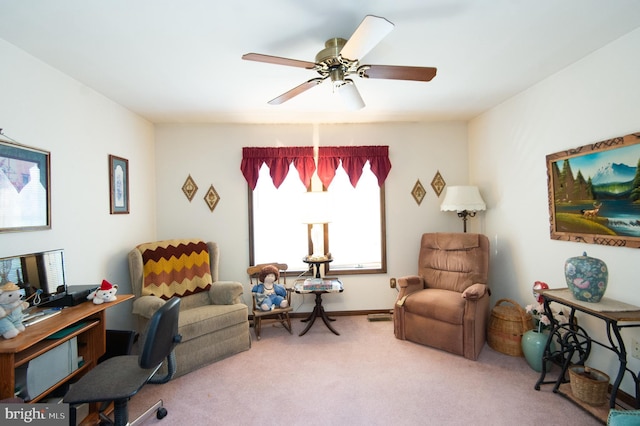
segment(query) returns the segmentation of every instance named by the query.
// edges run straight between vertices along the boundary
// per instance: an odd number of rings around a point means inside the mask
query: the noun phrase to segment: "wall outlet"
[[[638,339],[634,338],[632,340],[632,344],[631,353],[633,358],[640,359],[640,342]]]

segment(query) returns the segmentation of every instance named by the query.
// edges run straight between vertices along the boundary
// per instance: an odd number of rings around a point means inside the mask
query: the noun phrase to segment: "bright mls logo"
[[[69,404],[0,404],[0,424],[5,425],[26,425],[67,426],[69,423]]]

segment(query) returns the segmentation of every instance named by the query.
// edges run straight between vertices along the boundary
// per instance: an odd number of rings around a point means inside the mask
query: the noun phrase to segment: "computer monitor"
[[[65,278],[64,255],[63,249],[52,250],[4,258],[0,258],[0,286],[10,281],[16,283],[23,291],[24,298],[28,298],[34,294],[40,293],[29,299],[30,305],[42,305],[60,298],[66,295],[67,287]]]

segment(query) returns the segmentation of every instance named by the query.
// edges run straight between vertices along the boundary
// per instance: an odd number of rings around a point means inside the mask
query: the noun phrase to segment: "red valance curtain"
[[[274,186],[277,188],[282,184],[289,171],[290,164],[293,162],[305,187],[310,187],[311,178],[316,169],[313,147],[243,147],[243,157],[241,165],[241,170],[251,189],[255,189],[259,175],[259,171],[263,163],[269,167]]]
[[[343,168],[349,177],[351,184],[355,188],[362,174],[365,163],[369,161],[371,170],[377,178],[379,186],[382,186],[391,168],[391,165],[388,154],[388,146],[349,146],[345,147],[319,147],[318,154],[318,176],[325,187],[328,187],[335,176],[336,171],[341,161]]]

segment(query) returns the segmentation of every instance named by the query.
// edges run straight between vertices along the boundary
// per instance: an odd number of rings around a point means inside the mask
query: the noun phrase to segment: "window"
[[[308,251],[308,245],[306,237],[307,225],[301,222],[300,205],[300,200],[306,189],[298,177],[293,165],[290,166],[290,171],[280,186],[276,188],[269,175],[269,168],[263,164],[259,171],[258,180],[254,190],[249,189],[250,261],[252,265],[272,262],[287,263],[290,271],[295,270],[301,271],[307,269],[302,259]]]
[[[333,209],[331,223],[324,226],[325,252],[330,252],[334,261],[325,266],[325,273],[332,271],[341,274],[386,273],[385,207],[384,184],[379,185],[379,180],[367,161],[362,168],[362,175],[354,188],[347,173],[342,167],[338,167],[328,189]],[[257,182],[253,190],[249,187],[250,260],[252,264],[271,262],[288,263],[290,271],[306,271],[309,266],[302,261],[303,257],[311,252],[310,233],[308,225],[302,222],[304,205],[302,198],[306,189],[293,162],[286,176],[277,189],[273,183],[268,166],[264,164],[260,167]],[[312,182],[313,189],[318,190],[322,185],[317,177]]]
[[[347,173],[341,168],[337,168],[336,175],[328,189],[333,206],[332,221],[324,229],[328,228],[328,238],[325,246],[335,260],[328,265],[328,270],[343,273],[386,273],[386,255],[384,185],[380,187],[376,177],[371,171],[368,162],[363,168],[363,173],[355,188],[351,185]]]

